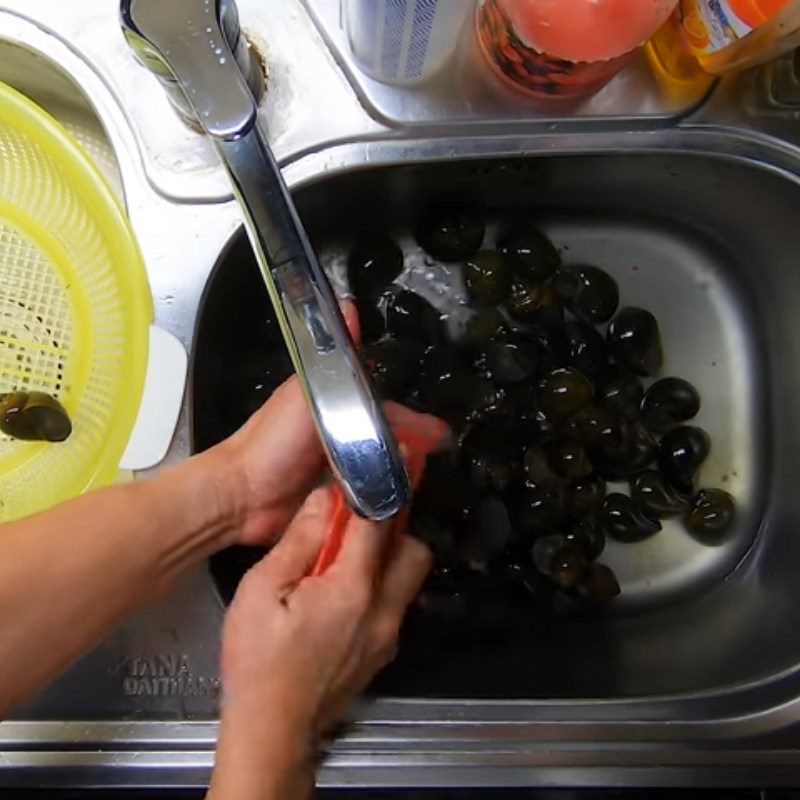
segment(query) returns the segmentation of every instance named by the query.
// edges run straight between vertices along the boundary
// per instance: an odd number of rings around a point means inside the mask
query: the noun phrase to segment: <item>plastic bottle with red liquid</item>
[[[677,0],[480,0],[477,15],[477,37],[482,50],[490,63],[503,80],[538,98],[565,99],[587,95],[600,89],[624,66],[630,53],[648,40],[667,19],[677,4]]]

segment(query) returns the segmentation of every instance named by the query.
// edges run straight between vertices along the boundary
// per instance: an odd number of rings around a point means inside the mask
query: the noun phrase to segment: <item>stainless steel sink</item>
[[[800,431],[792,400],[798,390],[800,337],[793,307],[800,288],[793,258],[799,244],[800,160],[763,138],[729,131],[670,129],[625,138],[591,133],[564,138],[394,142],[333,149],[289,167],[301,213],[336,284],[341,282],[343,256],[350,241],[373,226],[389,227],[407,244],[411,269],[403,278],[441,305],[453,301],[432,291],[408,234],[414,218],[433,203],[455,200],[484,208],[490,219],[524,216],[538,221],[552,236],[568,261],[598,263],[618,278],[624,302],[651,308],[661,321],[669,374],[685,375],[698,384],[705,400],[699,421],[711,432],[716,446],[702,476],[704,482],[728,487],[740,501],[741,512],[732,544],[714,550],[697,546],[675,525],[645,545],[613,548],[606,556],[622,576],[625,595],[611,613],[590,620],[566,616],[531,620],[513,639],[435,650],[435,658],[419,659],[419,642],[410,641],[355,714],[353,732],[335,745],[326,773],[335,782],[346,767],[370,769],[371,780],[424,782],[511,783],[774,783],[797,780],[797,699],[800,658],[795,564],[800,557],[793,459]],[[206,447],[251,411],[240,400],[288,369],[277,338],[270,339],[269,306],[259,297],[257,272],[240,233],[214,269],[199,316],[193,389],[193,425],[195,446]],[[320,175],[316,163],[338,164]],[[238,363],[225,384],[222,369]]]
[[[530,619],[530,629],[502,646],[447,652],[420,668],[403,657],[353,712],[352,725],[331,749],[319,774],[322,785],[379,786],[775,785],[800,783],[800,524],[793,455],[800,450],[800,329],[794,307],[800,288],[796,259],[800,238],[800,152],[794,108],[771,100],[769,74],[755,73],[722,83],[698,111],[652,113],[655,94],[635,120],[599,106],[589,119],[542,118],[504,97],[501,112],[465,123],[431,119],[432,95],[425,95],[426,125],[414,126],[404,116],[411,100],[401,98],[403,115],[378,113],[393,98],[383,93],[376,107],[327,51],[301,0],[242,0],[243,22],[271,63],[271,89],[263,114],[302,212],[327,263],[339,277],[342,248],[364,226],[387,223],[402,234],[422,202],[454,197],[487,208],[491,216],[528,212],[549,230],[568,258],[601,264],[617,276],[627,302],[649,306],[661,319],[671,372],[695,379],[704,394],[703,424],[714,434],[715,449],[703,479],[731,487],[742,507],[733,544],[716,550],[695,547],[678,529],[667,529],[651,544],[608,553],[625,581],[625,600],[602,619]],[[179,461],[235,424],[248,410],[230,403],[267,359],[283,370],[278,339],[270,339],[267,307],[240,230],[241,218],[208,147],[173,120],[160,88],[130,60],[105,0],[66,5],[52,0],[5,0],[0,11],[0,75],[57,111],[66,97],[95,134],[124,198],[146,258],[159,322],[194,353],[193,379],[168,463]],[[0,786],[196,786],[208,780],[216,734],[219,635],[224,606],[208,568],[189,575],[165,601],[125,624],[46,692],[0,727]],[[255,349],[235,335],[244,319],[258,321]],[[222,357],[227,378],[214,385]]]
[[[78,86],[62,68],[38,51],[7,40],[0,39],[0,81],[12,86],[38,104],[60,122],[87,150],[115,189],[122,195],[121,177],[115,153],[96,111]]]
[[[403,696],[617,698],[717,690],[779,673],[800,659],[800,637],[790,645],[767,621],[793,625],[770,596],[753,589],[769,547],[780,548],[779,562],[788,563],[795,536],[791,527],[770,534],[774,500],[765,516],[766,492],[780,478],[781,458],[796,435],[790,415],[776,411],[775,399],[792,394],[788,384],[800,373],[784,355],[792,330],[794,289],[800,297],[800,276],[793,275],[793,254],[800,245],[794,210],[800,207],[800,188],[760,167],[712,155],[643,153],[638,155],[501,158],[360,169],[314,182],[297,192],[299,207],[324,262],[338,273],[349,245],[370,230],[391,230],[406,246],[408,271],[402,277],[446,311],[458,305],[458,297],[444,289],[409,234],[415,216],[438,204],[456,201],[484,209],[489,219],[540,221],[569,262],[598,264],[617,277],[624,304],[649,307],[660,320],[666,355],[665,373],[685,376],[700,388],[704,405],[697,422],[709,431],[715,444],[700,480],[705,485],[727,486],[741,505],[735,538],[722,548],[700,546],[674,521],[659,535],[635,547],[611,543],[604,556],[620,577],[624,593],[613,613],[596,619],[528,620],[511,640],[470,649],[467,661],[457,646],[443,649],[421,669],[418,653],[402,654],[381,685]],[[289,368],[280,340],[264,332],[272,311],[258,284],[258,269],[245,248],[237,244],[221,261],[212,278],[200,316],[195,362],[194,429],[202,447],[236,429]],[[728,185],[738,188],[721,202],[721,190]],[[423,649],[423,643],[407,642],[408,649]],[[762,525],[765,531],[756,547],[752,546]]]

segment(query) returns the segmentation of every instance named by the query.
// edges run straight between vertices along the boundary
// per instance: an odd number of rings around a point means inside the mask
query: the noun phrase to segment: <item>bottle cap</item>
[[[677,4],[677,0],[505,0],[504,6],[517,33],[527,44],[540,52],[563,59],[579,62],[605,61],[622,55],[645,43],[667,19]]]

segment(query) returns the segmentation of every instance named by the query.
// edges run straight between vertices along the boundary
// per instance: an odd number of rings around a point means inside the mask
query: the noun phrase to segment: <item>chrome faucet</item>
[[[158,77],[167,90],[173,106],[188,125],[211,138],[230,177],[234,192],[244,212],[246,229],[260,265],[288,347],[334,473],[352,507],[363,516],[377,520],[389,518],[410,500],[409,482],[397,445],[363,372],[333,292],[311,246],[266,139],[257,122],[258,100],[264,92],[263,75],[242,34],[234,0],[121,0],[121,18],[124,33],[138,60]]]

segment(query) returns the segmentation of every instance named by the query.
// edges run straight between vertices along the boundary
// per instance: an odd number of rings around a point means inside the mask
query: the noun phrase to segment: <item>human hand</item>
[[[323,449],[299,381],[295,376],[283,384],[237,433],[211,451],[211,457],[220,459],[225,463],[216,473],[229,476],[223,483],[224,500],[231,507],[228,513],[234,520],[239,545],[267,545],[285,529],[310,491],[319,483],[326,463]],[[341,310],[355,343],[360,342],[360,328],[355,303],[343,300]]]
[[[298,379],[293,376],[277,389],[262,408],[257,411],[239,431],[211,452],[225,462],[218,472],[227,476],[225,493],[233,506],[232,513],[238,543],[248,545],[262,545],[270,543],[287,526],[310,491],[320,482],[326,462],[320,441]]]
[[[224,691],[221,737],[210,797],[302,797],[311,787],[315,738],[340,716],[349,701],[393,657],[400,623],[432,564],[428,548],[403,533],[391,531],[391,522],[378,524],[352,517],[337,560],[321,577],[305,578],[321,551],[330,522],[331,490],[323,487],[310,496],[278,545],[246,575],[228,612],[223,639],[222,676]]]

